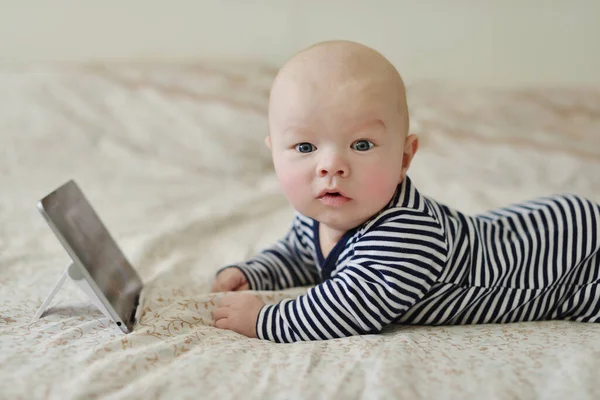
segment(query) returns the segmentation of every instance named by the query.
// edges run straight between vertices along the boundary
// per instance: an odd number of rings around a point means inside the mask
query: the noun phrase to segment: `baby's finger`
[[[220,319],[215,321],[213,325],[215,327],[221,329],[229,329],[229,323],[227,318],[222,318]]]
[[[220,283],[220,292],[228,292],[237,290],[236,286],[238,286],[236,282],[230,279]]]
[[[225,307],[217,307],[213,312],[213,318],[215,322],[221,319],[227,318],[227,317],[229,314],[229,308]]]
[[[216,280],[213,284],[212,292],[220,292],[224,291],[224,286],[221,280]]]

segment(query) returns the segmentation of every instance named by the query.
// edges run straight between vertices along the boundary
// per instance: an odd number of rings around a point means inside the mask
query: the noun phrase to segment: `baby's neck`
[[[323,241],[324,240],[325,240],[329,242],[337,243],[343,236],[346,232],[347,231],[342,231],[334,229],[324,224],[319,224],[319,235]]]

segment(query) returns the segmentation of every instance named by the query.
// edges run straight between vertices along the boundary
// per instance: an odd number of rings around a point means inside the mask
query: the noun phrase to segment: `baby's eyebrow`
[[[385,122],[379,118],[371,118],[367,120],[362,119],[357,123],[353,125],[348,125],[344,130],[349,133],[360,133],[369,130],[369,133],[384,133],[387,128]],[[293,123],[283,127],[280,131],[286,139],[293,140],[298,140],[313,137],[316,133],[313,128],[304,124],[297,124]]]
[[[386,125],[383,120],[378,118],[374,118],[367,121],[368,122],[363,122],[357,125],[353,130],[354,131],[359,131],[364,130],[368,128],[374,127],[375,128],[381,128],[386,129]]]
[[[386,128],[387,127],[385,123],[382,119],[377,118],[372,121],[372,124],[379,125],[384,128]]]
[[[312,132],[306,126],[302,126],[292,125],[294,126],[289,126],[284,128],[282,131],[285,135],[292,136],[305,136],[310,134]]]

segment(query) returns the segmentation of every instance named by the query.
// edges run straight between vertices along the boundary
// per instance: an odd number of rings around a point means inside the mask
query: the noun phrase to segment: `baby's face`
[[[390,88],[380,81],[369,76],[359,76],[339,82],[326,83],[307,80],[293,80],[280,82],[270,110],[270,137],[267,141],[271,148],[275,170],[286,197],[296,210],[339,232],[344,232],[364,222],[381,210],[390,200],[404,176],[403,157],[407,135],[404,116],[397,109],[398,100],[390,97]]]

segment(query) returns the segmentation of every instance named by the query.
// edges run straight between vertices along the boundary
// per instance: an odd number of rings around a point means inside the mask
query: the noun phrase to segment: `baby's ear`
[[[266,145],[269,149],[270,150],[272,149],[270,137],[270,135],[268,135],[265,139],[265,143]]]
[[[417,152],[419,143],[418,142],[418,138],[415,134],[410,134],[406,139],[403,157],[402,162],[402,168],[401,173],[400,182],[403,181],[406,175],[414,156]]]

